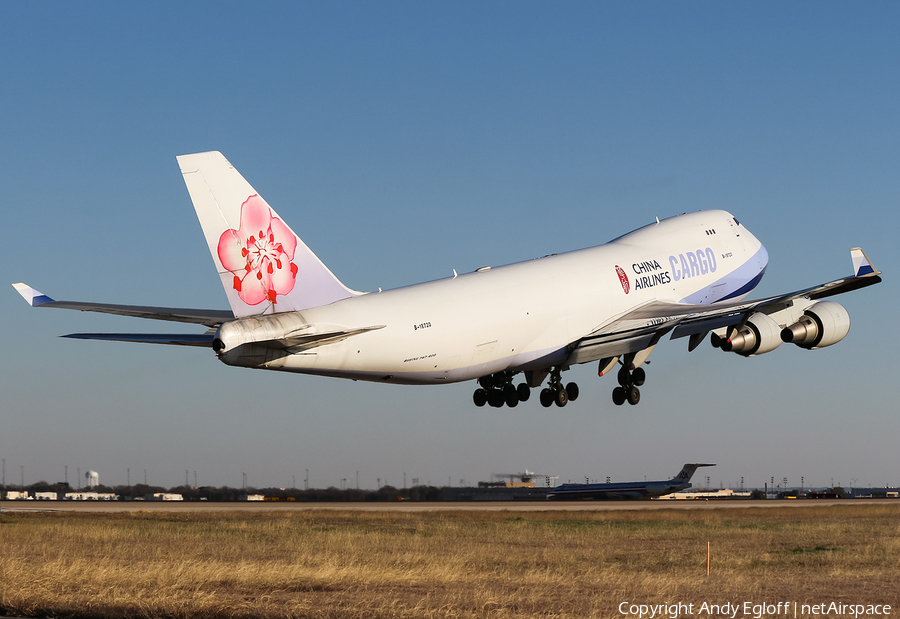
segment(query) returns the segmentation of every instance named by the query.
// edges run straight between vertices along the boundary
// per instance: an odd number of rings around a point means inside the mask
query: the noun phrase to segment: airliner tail
[[[178,156],[177,159],[215,264],[235,317],[306,309],[325,305],[358,294],[343,285],[227,160],[219,151]]]
[[[686,463],[678,474],[670,481],[680,483],[689,483],[697,468],[700,467],[715,466],[715,464],[693,463]]]

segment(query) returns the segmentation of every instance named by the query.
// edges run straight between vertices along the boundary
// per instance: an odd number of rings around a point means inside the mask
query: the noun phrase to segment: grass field
[[[817,507],[579,512],[391,512],[326,511],[258,512],[3,513],[0,526],[0,615],[66,617],[307,617],[311,618],[448,617],[620,617],[619,604],[694,604],[692,611],[678,616],[702,617],[701,604],[820,603],[893,604],[893,615],[900,613],[900,503]],[[707,541],[711,547],[711,573],[707,577]]]

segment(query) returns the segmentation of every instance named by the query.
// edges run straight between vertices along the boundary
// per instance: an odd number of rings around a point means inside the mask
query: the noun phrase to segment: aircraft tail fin
[[[209,248],[235,317],[306,309],[325,305],[359,294],[343,285],[227,160],[220,152],[209,152],[177,156],[178,162]]]
[[[683,483],[688,483],[698,467],[715,466],[715,464],[693,463],[686,463],[676,477],[672,481]]]

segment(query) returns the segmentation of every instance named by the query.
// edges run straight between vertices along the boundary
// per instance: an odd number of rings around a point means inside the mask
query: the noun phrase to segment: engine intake
[[[816,349],[832,345],[840,341],[848,334],[850,327],[849,315],[845,308],[836,302],[827,301],[817,303],[806,310],[797,322],[781,330],[781,338],[784,342],[793,343],[802,348],[809,349]]]

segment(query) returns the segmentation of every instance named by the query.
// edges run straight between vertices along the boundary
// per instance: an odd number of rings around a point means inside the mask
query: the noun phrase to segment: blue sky
[[[408,480],[453,485],[526,469],[573,480],[661,478],[690,461],[717,462],[709,474],[714,485],[761,485],[772,477],[809,485],[898,485],[898,383],[892,310],[900,302],[892,274],[900,271],[896,238],[900,192],[900,46],[897,3],[447,3],[335,3],[43,4],[2,2],[0,168],[5,235],[1,270],[7,282],[24,281],[57,299],[206,308],[227,307],[174,156],[220,149],[343,282],[359,291],[393,287],[598,244],[653,220],[687,211],[724,207],[766,244],[771,262],[757,296],[805,287],[850,273],[849,247],[862,246],[886,278],[881,285],[841,297],[854,322],[849,337],[835,347],[810,353],[789,346],[752,360],[666,340],[653,352],[639,407],[612,406],[613,377],[597,378],[594,364],[573,368],[565,378],[580,382],[582,397],[564,409],[544,409],[534,400],[515,409],[475,409],[469,384],[439,387],[398,387],[228,368],[204,350],[58,339],[68,332],[172,330],[169,324],[28,307],[10,285],[0,297],[0,447],[9,483],[52,481],[92,468],[110,485],[143,480],[168,487],[183,483],[185,469],[203,485],[251,485],[300,486],[308,468],[312,486],[339,485],[344,477],[365,487]]]

